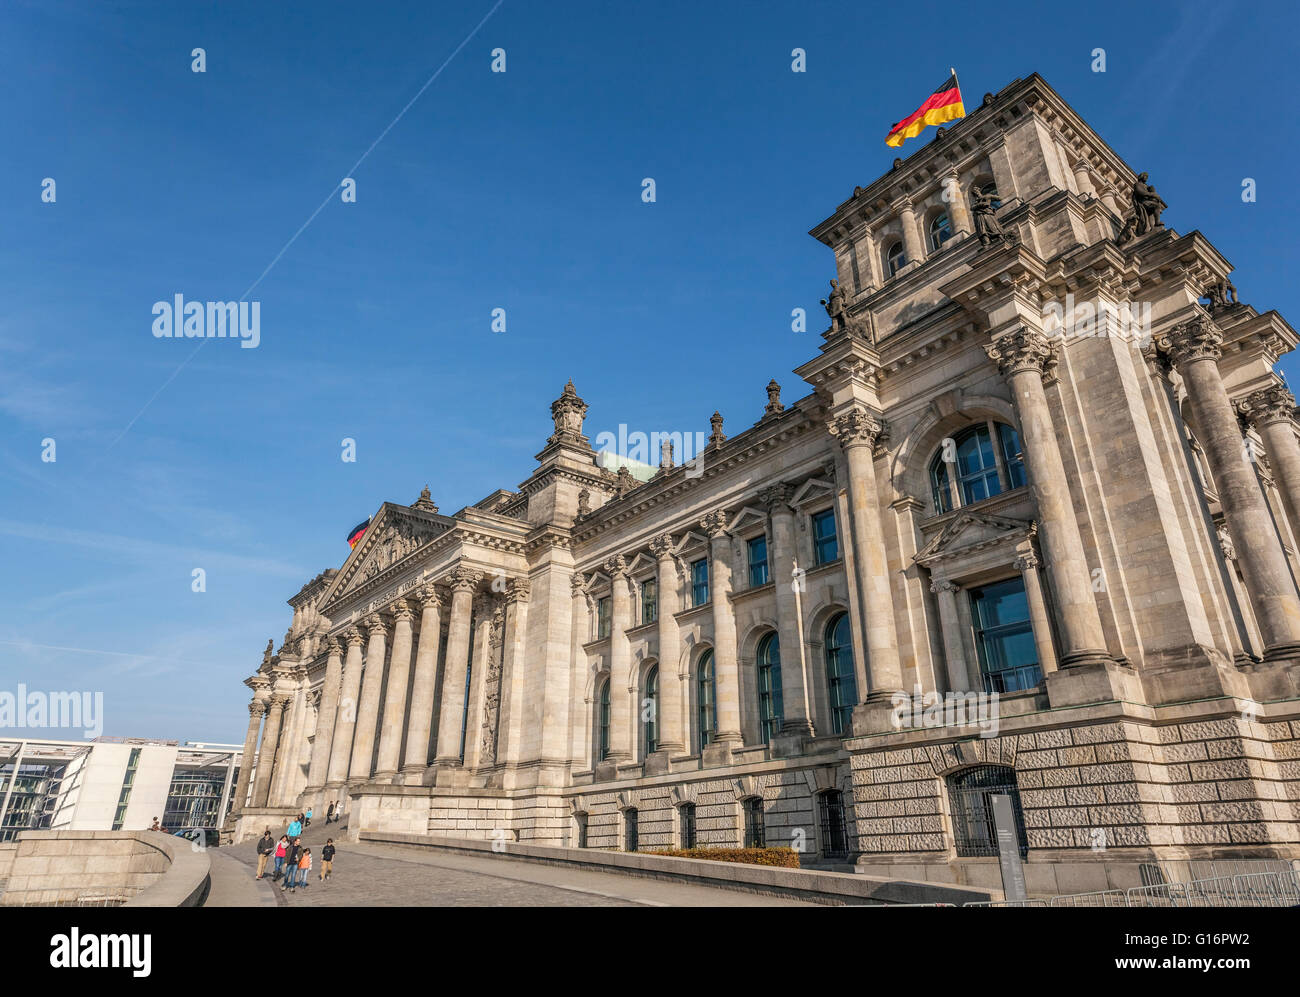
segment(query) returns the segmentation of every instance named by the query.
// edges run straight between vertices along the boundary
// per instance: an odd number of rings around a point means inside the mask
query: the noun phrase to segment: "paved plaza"
[[[253,877],[256,865],[256,840],[212,850],[212,889],[206,906],[308,906],[313,907],[362,906],[730,906],[817,906],[800,901],[597,871],[362,843],[348,844],[337,827],[315,824],[303,834],[304,845],[312,849],[314,864],[310,885],[291,894]],[[327,837],[334,837],[337,849],[334,877],[322,884],[319,880],[319,854]]]

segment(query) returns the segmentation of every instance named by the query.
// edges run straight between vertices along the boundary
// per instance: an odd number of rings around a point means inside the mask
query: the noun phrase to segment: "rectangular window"
[[[625,850],[629,852],[636,852],[639,846],[638,812],[636,808],[628,808],[624,813],[624,826]]]
[[[829,563],[839,559],[837,530],[834,509],[827,509],[812,516],[815,563],[819,565]]]
[[[1017,577],[972,590],[970,595],[979,663],[987,692],[1008,693],[1037,687],[1042,678],[1032,631],[1023,580]]]
[[[765,536],[759,536],[748,541],[747,546],[749,581],[749,587],[753,588],[765,585],[768,581],[768,566],[766,540]]]
[[[709,602],[710,595],[709,590],[709,575],[707,558],[702,558],[691,563],[692,606],[701,606]]]
[[[641,584],[641,591],[642,625],[657,622],[657,591],[655,579],[648,579]]]
[[[763,802],[761,798],[752,797],[744,801],[745,822],[744,847],[749,848],[760,848],[765,847],[765,831]]]
[[[612,597],[607,596],[599,599],[597,603],[597,639],[609,638],[611,632],[612,608]]]
[[[696,808],[694,803],[687,803],[680,806],[681,848],[686,849],[692,849],[696,847]]]
[[[588,848],[588,838],[587,813],[578,813],[574,815],[577,828],[577,848]]]

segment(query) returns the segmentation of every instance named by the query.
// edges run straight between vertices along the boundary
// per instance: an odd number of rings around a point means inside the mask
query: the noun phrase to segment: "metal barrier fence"
[[[968,907],[1287,907],[1300,906],[1300,874],[1289,868],[1270,871],[1231,875],[1177,882],[1166,882],[1123,890],[1113,890],[1019,901],[995,901],[964,904]]]

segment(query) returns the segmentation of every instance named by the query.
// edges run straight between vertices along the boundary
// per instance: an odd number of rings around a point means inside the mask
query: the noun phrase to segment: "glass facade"
[[[706,651],[701,655],[697,668],[697,691],[699,746],[701,750],[712,741],[716,728],[716,689],[713,662],[713,653],[711,649]]]
[[[141,752],[140,748],[133,748],[130,753],[127,768],[125,773],[112,827],[114,831],[121,830],[125,820],[125,816]]]
[[[979,664],[986,691],[1004,693],[1034,688],[1042,680],[1023,581],[1019,576],[971,590],[970,595]]]
[[[852,712],[857,700],[856,683],[848,613],[840,613],[826,626],[824,647],[826,663],[829,701],[833,734],[841,734],[851,731]]]
[[[951,445],[941,449],[932,462],[930,470],[933,502],[937,513],[949,512],[954,508],[954,496],[961,505],[971,504],[1027,484],[1018,432],[1008,425],[990,422],[964,429],[953,437]]]
[[[829,563],[839,558],[837,531],[834,509],[828,509],[812,515],[814,553],[815,563],[820,565]]]
[[[657,622],[657,588],[655,579],[643,581],[640,588],[641,596],[641,621],[643,625]]]
[[[765,535],[748,540],[747,545],[747,555],[749,587],[753,588],[767,584],[769,577],[766,540]]]
[[[779,639],[775,632],[763,636],[758,647],[757,664],[758,713],[760,724],[760,736],[763,743],[769,743],[773,735],[779,732],[782,724],[783,710]]]
[[[709,592],[709,575],[707,558],[702,558],[691,563],[691,581],[692,607],[701,606],[708,603],[710,597]]]
[[[162,825],[169,832],[216,828],[225,816],[219,813],[226,780],[226,768],[218,769],[175,770],[165,803]]]
[[[0,802],[12,784],[8,809],[4,814],[3,824],[0,828],[0,842],[12,840],[20,831],[46,829],[50,828],[60,785],[67,767],[66,763],[22,763],[15,774],[13,762],[0,766]]]

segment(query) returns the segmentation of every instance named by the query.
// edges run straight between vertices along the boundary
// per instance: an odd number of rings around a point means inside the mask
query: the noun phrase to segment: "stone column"
[[[621,554],[606,562],[605,569],[612,579],[612,603],[610,645],[610,696],[611,700],[610,743],[606,761],[619,762],[628,761],[634,758],[637,726],[635,721],[640,713],[633,708],[636,700],[635,678],[632,674],[631,649],[626,633],[630,623],[631,604],[626,560]]]
[[[681,643],[679,629],[674,615],[680,611],[676,566],[672,551],[674,543],[670,534],[663,534],[650,541],[650,549],[657,561],[656,590],[658,603],[657,615],[659,696],[658,714],[659,734],[659,750],[670,756],[683,753],[686,749],[682,720],[683,689],[680,674]]]
[[[466,683],[470,642],[470,632],[474,591],[483,577],[481,572],[459,565],[451,571],[449,582],[452,593],[449,620],[449,628],[435,762],[440,766],[457,767],[461,765],[461,731],[466,702]]]
[[[326,641],[327,663],[320,704],[308,778],[308,790],[313,791],[321,788],[327,777],[343,670],[341,648],[336,638],[330,636]]]
[[[863,408],[855,406],[833,420],[828,429],[839,441],[844,452],[849,474],[848,491],[852,517],[852,538],[854,558],[858,566],[858,587],[868,660],[867,665],[868,688],[859,691],[860,697],[874,696],[887,697],[903,687],[889,569],[879,506],[879,496],[874,467],[874,446],[884,428],[883,423]]]
[[[958,172],[954,169],[947,174],[944,180],[945,199],[953,229],[953,237],[968,236],[973,233],[974,227],[966,195],[961,188]]]
[[[943,643],[950,691],[963,692],[973,690],[971,670],[966,660],[956,599],[960,587],[950,580],[934,578],[931,582],[929,590],[937,595],[941,634]]]
[[[343,666],[342,682],[327,772],[327,787],[331,794],[340,792],[348,777],[348,768],[353,741],[362,673],[362,636],[356,628],[348,628],[343,635],[347,645],[346,660]]]
[[[813,728],[806,670],[807,666],[802,630],[801,601],[794,582],[796,561],[794,512],[787,503],[793,492],[789,486],[783,484],[764,489],[759,498],[768,508],[772,529],[771,574],[774,584],[780,654],[782,696],[784,715],[780,735],[794,739],[813,736]]]
[[[1235,412],[1222,382],[1217,362],[1221,353],[1222,333],[1204,313],[1157,337],[1157,346],[1167,352],[1184,381],[1198,433],[1216,489],[1261,634],[1266,661],[1300,658],[1300,601],[1276,530],[1251,463],[1247,460]]]
[[[379,743],[375,781],[396,782],[397,771],[401,761],[402,738],[405,726],[406,702],[411,666],[413,613],[408,602],[399,599],[392,606],[394,633]]]
[[[1039,520],[1039,540],[1046,560],[1060,618],[1063,649],[1062,666],[1111,662],[1092,586],[1092,581],[1043,384],[1044,373],[1056,365],[1053,343],[1039,331],[1021,327],[997,337],[985,350],[1009,382],[1021,424],[1024,460],[1037,505]]]
[[[526,640],[531,583],[529,577],[515,577],[507,582],[504,611],[503,641],[496,724],[497,735],[494,762],[516,764],[523,759],[525,713],[530,710],[526,653]],[[544,688],[535,688],[532,695],[545,695]],[[537,711],[531,715],[545,717],[545,712]]]
[[[1275,385],[1252,393],[1238,404],[1239,411],[1256,427],[1264,441],[1293,534],[1300,540],[1300,445],[1297,441],[1293,421],[1296,405],[1294,396],[1283,386]]]
[[[433,746],[431,742],[432,723],[437,685],[439,648],[441,632],[441,599],[433,585],[425,585],[415,594],[421,608],[421,619],[411,696],[409,729],[402,778],[405,783],[415,785],[423,783]]]
[[[240,769],[235,791],[233,813],[237,814],[243,810],[248,796],[248,789],[257,754],[258,740],[262,718],[267,714],[267,702],[255,697],[248,707],[250,718],[240,762]]]
[[[1030,551],[1021,554],[1014,562],[1015,568],[1021,572],[1026,594],[1033,636],[1041,670],[1044,676],[1058,670],[1050,620],[1039,574],[1039,560],[1036,554]]]
[[[731,747],[743,744],[740,723],[739,667],[734,612],[730,599],[733,549],[730,536],[725,530],[727,516],[720,510],[709,513],[699,521],[711,541],[710,574],[710,597],[714,634],[714,669],[717,697],[715,706],[717,731],[712,743],[706,747],[706,754],[719,756],[719,762],[729,757]],[[724,746],[711,752],[715,744]]]
[[[266,722],[263,730],[261,746],[258,752],[258,769],[254,792],[254,807],[263,809],[268,805],[284,711],[289,701],[289,697],[282,694],[275,694],[270,697]]]
[[[1079,159],[1074,163],[1072,170],[1080,196],[1095,196],[1096,192],[1092,180],[1092,167],[1085,159]]]
[[[916,216],[910,199],[904,197],[897,200],[892,205],[899,215],[907,264],[909,269],[923,262],[926,257],[925,245],[918,228]]]
[[[575,571],[570,578],[572,600],[571,613],[570,682],[568,701],[571,721],[568,742],[568,753],[576,771],[586,766],[593,742],[590,736],[591,712],[591,701],[587,699],[585,685],[589,672],[584,646],[591,638],[591,612],[583,572]]]
[[[376,739],[386,651],[387,626],[378,613],[369,615],[364,624],[368,631],[369,640],[366,651],[361,692],[358,707],[349,774],[349,782],[364,782],[370,780],[372,769],[372,758]]]

